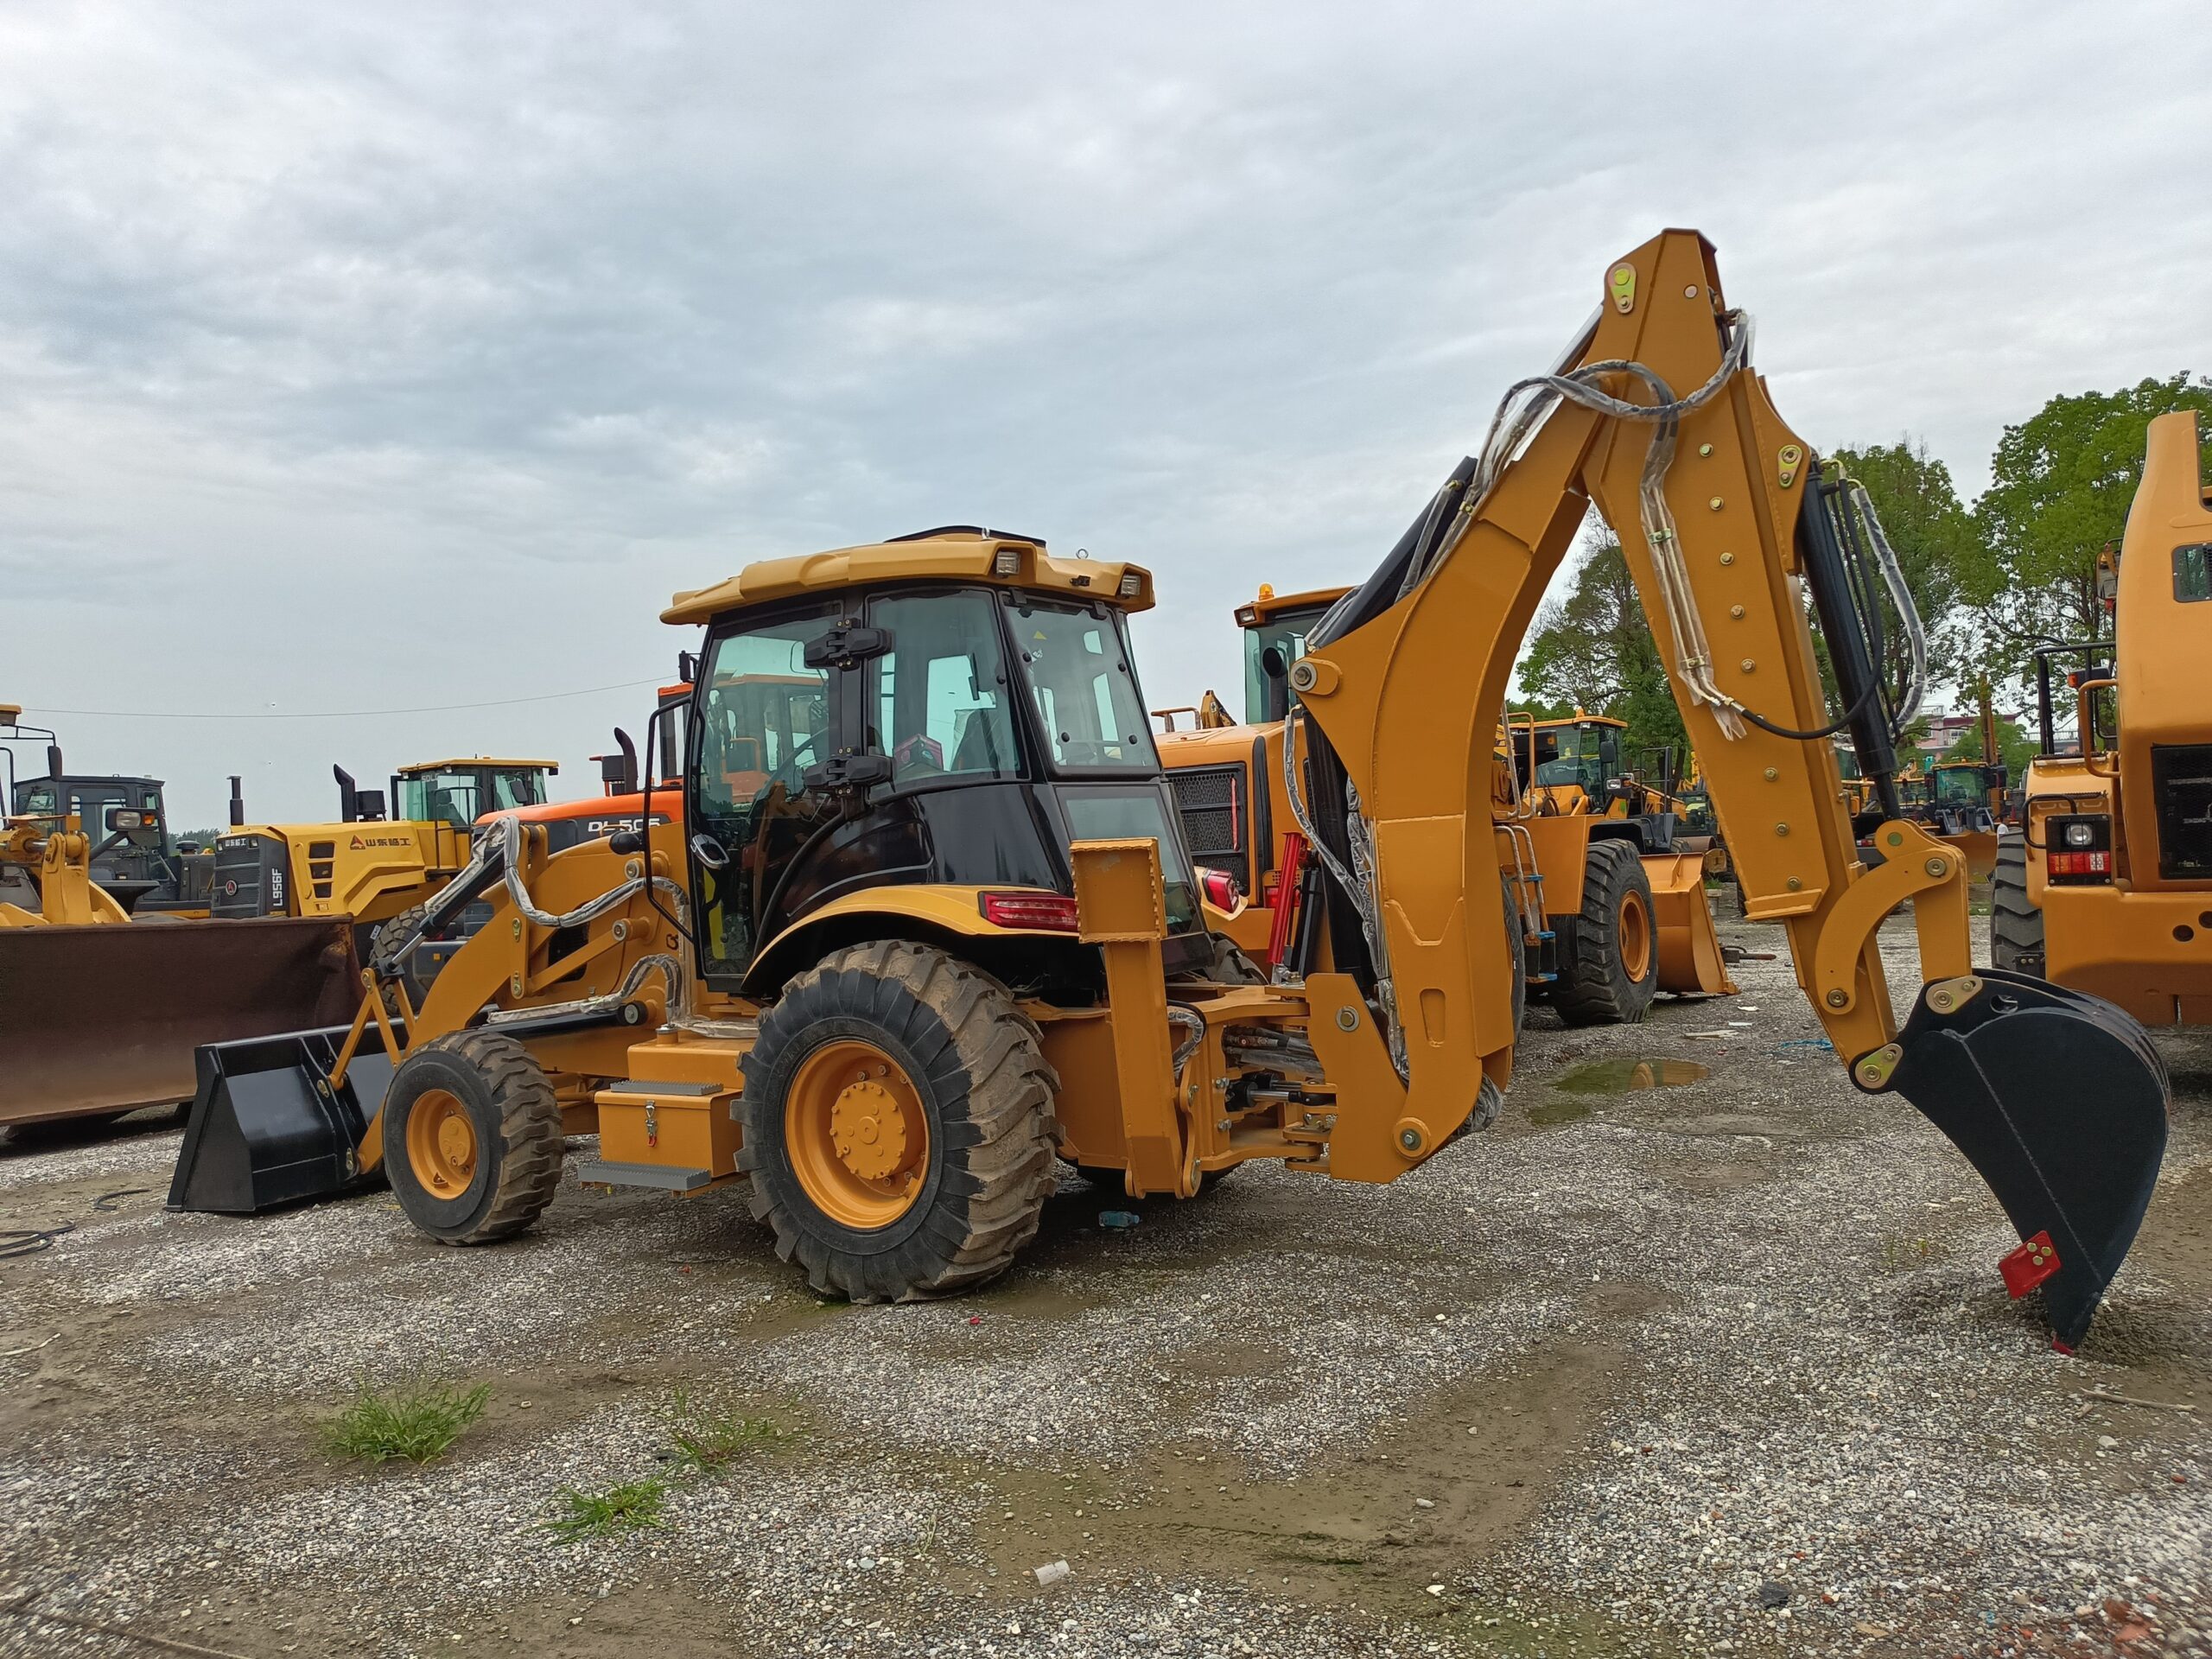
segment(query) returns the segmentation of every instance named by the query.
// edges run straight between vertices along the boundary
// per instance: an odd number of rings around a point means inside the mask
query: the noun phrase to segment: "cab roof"
[[[1042,541],[972,526],[955,525],[883,542],[747,564],[735,575],[708,587],[677,593],[660,617],[670,624],[702,624],[722,613],[791,596],[874,587],[889,582],[933,579],[993,584],[1052,595],[1099,601],[1128,613],[1149,608],[1154,602],[1151,575],[1141,567],[1120,562],[1059,559],[1048,554]]]
[[[415,763],[397,767],[397,775],[406,777],[441,771],[467,769],[478,767],[534,768],[557,774],[559,762],[549,760],[474,756]]]
[[[1237,609],[1236,620],[1240,626],[1248,629],[1263,625],[1281,615],[1306,610],[1323,610],[1352,590],[1344,586],[1280,594],[1276,594],[1270,584],[1262,584],[1255,599]]]

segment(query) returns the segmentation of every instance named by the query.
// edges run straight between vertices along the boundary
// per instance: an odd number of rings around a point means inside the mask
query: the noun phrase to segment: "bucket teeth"
[[[1886,1083],[1941,1128],[1980,1173],[2024,1243],[2047,1233],[2058,1265],[2040,1284],[2055,1339],[2070,1350],[2086,1335],[2101,1298],[2133,1243],[2155,1185],[2166,1141],[2170,1086],[2163,1063],[2141,1024],[2108,1002],[2029,976],[1985,968],[1968,980],[1925,987],[1895,1046],[1901,1051]]]

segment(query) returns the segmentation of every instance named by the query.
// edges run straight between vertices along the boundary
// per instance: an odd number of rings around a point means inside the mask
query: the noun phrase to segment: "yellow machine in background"
[[[812,677],[818,694],[753,702],[750,773],[688,765],[683,820],[549,853],[543,829],[506,817],[429,911],[488,901],[492,919],[457,951],[419,1009],[407,1007],[404,935],[382,939],[352,1024],[209,1050],[170,1198],[180,1207],[251,1211],[336,1188],[379,1168],[416,1228],[450,1244],[487,1243],[532,1224],[560,1182],[564,1131],[599,1135],[582,1177],[693,1194],[734,1182],[817,1290],[862,1300],[908,1300],[967,1290],[1005,1271],[1034,1235],[1061,1156],[1145,1194],[1197,1197],[1207,1178],[1256,1159],[1342,1180],[1389,1182],[1493,1117],[1512,1069],[1519,988],[1493,812],[1496,726],[1519,642],[1592,504],[1618,531],[1732,845],[1749,912],[1788,930],[1801,983],[1858,1087],[1914,1101],[1983,1173],[2034,1253],[2057,1339],[2081,1337],[2149,1201],[2164,1144],[2164,1077],[2139,1027],[2091,997],[1971,965],[1961,863],[1916,823],[1885,823],[1879,866],[1862,862],[1842,817],[1803,594],[1811,589],[1857,741],[1887,804],[1893,760],[1855,594],[1872,591],[1840,515],[1864,509],[1783,423],[1748,363],[1749,322],[1721,302],[1708,244],[1671,231],[1605,270],[1603,309],[1551,374],[1513,389],[1479,456],[1464,461],[1363,588],[1314,631],[1288,671],[1288,805],[1326,876],[1335,967],[1282,983],[1253,983],[1207,930],[1128,655],[1126,615],[1153,602],[1148,574],[1113,560],[1054,560],[1036,540],[970,527],[763,563],[674,600],[663,620],[708,629],[693,697],[701,726],[721,720],[723,689],[765,674]],[[1876,930],[1909,898],[1928,979],[1899,1027]],[[1893,560],[1881,575],[1915,627]]]
[[[1621,758],[1618,720],[1580,715],[1569,720],[1509,719],[1514,765],[1499,766],[1491,820],[1518,925],[1519,955],[1530,995],[1548,1000],[1570,1024],[1639,1021],[1656,994],[1733,994],[1704,888],[1702,850],[1674,845],[1674,806],[1634,779]],[[1279,596],[1268,588],[1236,613],[1244,646],[1246,723],[1162,733],[1159,742],[1192,854],[1202,867],[1227,873],[1249,902],[1216,893],[1217,925],[1249,956],[1268,968],[1290,958],[1312,968],[1329,962],[1326,925],[1315,904],[1310,932],[1300,934],[1300,887],[1314,881],[1289,804],[1280,749],[1290,667],[1305,651],[1307,634],[1351,589],[1324,589]],[[1498,758],[1508,753],[1506,733],[1499,733]]]
[[[341,795],[337,823],[247,825],[234,796],[232,828],[215,842],[210,914],[226,920],[280,915],[350,918],[359,931],[363,957],[374,926],[422,903],[469,861],[472,829],[484,814],[543,804],[556,761],[477,757],[419,763],[394,772],[389,792],[359,789],[344,768],[333,767]]]
[[[2097,995],[2152,1026],[2212,1024],[2212,499],[2203,488],[2197,416],[2183,410],[2150,423],[2145,461],[2117,562],[2107,557],[2113,638],[2050,647],[2037,653],[2042,749],[2027,770],[2021,828],[2002,833],[1993,887],[1991,949],[1998,964]],[[2069,660],[2082,665],[2060,673],[2073,693],[2077,725],[2075,753],[2060,753],[2053,704],[2053,665]]]

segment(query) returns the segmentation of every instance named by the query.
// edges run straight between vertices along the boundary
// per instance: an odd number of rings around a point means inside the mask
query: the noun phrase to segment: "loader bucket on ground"
[[[2030,976],[1978,968],[1979,991],[1947,1013],[1938,1013],[1929,1000],[1944,984],[1926,988],[1897,1041],[1902,1052],[1888,1081],[1956,1144],[1989,1186],[2024,1242],[2047,1231],[2058,1255],[2057,1272],[2042,1284],[2045,1309],[2056,1341],[2070,1350],[2085,1336],[2101,1297],[2133,1243],[2156,1183],[2166,1139],[2169,1087],[2164,1064],[2142,1026],[2113,1004]]]
[[[1653,899],[1658,950],[1658,990],[1676,995],[1734,995],[1738,988],[1727,976],[1704,884],[1704,855],[1684,852],[1645,855],[1642,861]]]
[[[1995,831],[1974,830],[1937,837],[1956,849],[1967,864],[1969,881],[1973,883],[1986,883],[1992,879],[1997,851],[1997,836]]]
[[[367,1123],[380,1107],[394,1068],[372,1027],[336,1089],[327,1080],[351,1027],[336,1026],[204,1046],[197,1052],[199,1083],[166,1206],[173,1210],[245,1215],[339,1192],[359,1174],[357,1149]]]
[[[338,918],[175,921],[0,928],[0,1123],[17,1123],[175,1103],[192,1097],[195,1084],[194,1052],[200,1045],[323,1024],[347,1016],[359,996],[348,920]]]

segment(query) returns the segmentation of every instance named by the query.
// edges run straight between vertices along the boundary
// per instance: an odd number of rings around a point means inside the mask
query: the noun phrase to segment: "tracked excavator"
[[[1863,863],[1841,813],[1831,728],[1847,727],[1884,807],[1894,807],[1894,729],[1855,593],[1902,585],[1857,497],[1779,417],[1751,364],[1751,322],[1723,300],[1707,242],[1668,231],[1604,270],[1600,309],[1553,371],[1513,386],[1481,451],[1457,467],[1370,579],[1319,621],[1287,676],[1305,763],[1289,799],[1321,873],[1336,965],[1263,983],[1206,927],[1127,646],[1126,618],[1152,603],[1152,577],[1135,564],[1052,556],[1039,539],[972,526],[748,566],[730,580],[677,596],[663,620],[707,627],[684,772],[683,820],[549,854],[541,831],[503,818],[435,903],[494,906],[418,1007],[386,1008],[404,939],[380,945],[352,1023],[201,1051],[202,1084],[170,1194],[179,1207],[250,1211],[335,1189],[379,1169],[417,1229],[449,1244],[486,1243],[530,1226],[557,1189],[564,1132],[597,1130],[582,1179],[694,1194],[734,1183],[817,1290],[861,1300],[910,1300],[964,1290],[1003,1272],[1034,1234],[1058,1154],[1144,1193],[1196,1197],[1210,1175],[1260,1158],[1341,1180],[1389,1182],[1493,1118],[1513,1066],[1515,973],[1492,810],[1497,723],[1517,646],[1548,581],[1593,503],[1620,535],[1735,856],[1749,912],[1787,929],[1800,982],[1858,1089],[1910,1102],[1932,1119],[1988,1182],[2024,1243],[2004,1265],[2016,1292],[2038,1284],[2056,1342],[2077,1342],[2140,1223],[2164,1150],[2166,1080],[2140,1027],[2095,997],[1971,963],[1961,861],[1894,811]],[[1925,980],[1901,1021],[1891,1004],[1876,929],[1910,899]],[[1836,668],[1843,712],[1828,714],[1801,600],[1810,591]]]

